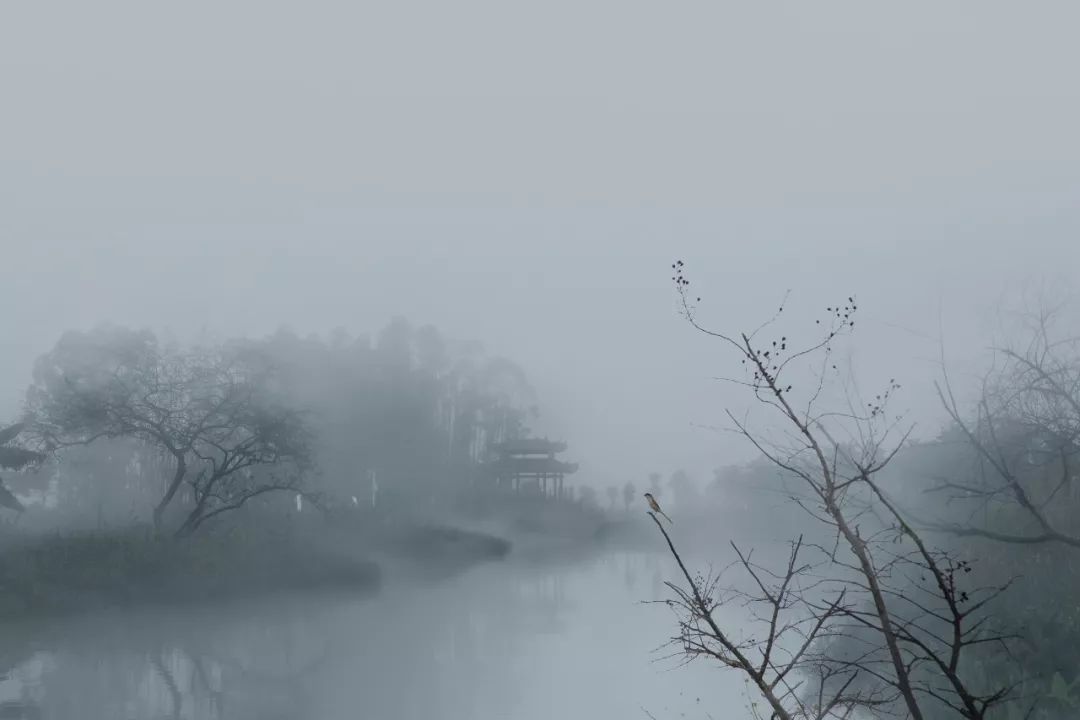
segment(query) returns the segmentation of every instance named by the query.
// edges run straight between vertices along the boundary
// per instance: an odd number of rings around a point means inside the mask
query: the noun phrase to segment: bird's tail
[[[667,516],[665,512],[661,510],[657,510],[669,523],[673,525],[673,522],[669,516]]]

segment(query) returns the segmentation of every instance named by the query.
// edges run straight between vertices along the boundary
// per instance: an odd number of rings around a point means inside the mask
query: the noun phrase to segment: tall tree
[[[662,488],[661,484],[663,475],[655,471],[648,474],[648,485],[649,491],[658,501],[661,497],[662,493]]]
[[[947,374],[937,392],[953,423],[953,436],[966,445],[972,455],[968,471],[941,478],[936,490],[955,502],[980,505],[970,521],[950,525],[945,529],[958,534],[981,537],[1001,542],[1027,544],[1058,543],[1080,550],[1080,532],[1068,501],[1079,496],[1077,478],[1080,468],[1080,340],[1067,331],[1055,334],[1055,311],[1042,308],[1029,318],[1027,336],[1015,345],[996,348],[991,372],[984,378],[977,401],[969,414],[961,407]],[[1004,514],[1012,517],[1010,532],[976,521]]]
[[[700,493],[695,483],[688,473],[682,469],[674,471],[669,481],[669,486],[672,491],[672,497],[676,505],[682,508],[693,508],[697,506],[700,500]]]
[[[619,495],[619,491],[618,487],[614,485],[609,485],[606,489],[607,496],[610,510],[613,511],[615,510]]]
[[[819,407],[831,368],[835,339],[854,329],[855,299],[828,307],[815,324],[825,327],[818,339],[801,348],[789,344],[787,333],[763,338],[783,316],[784,306],[754,332],[729,334],[702,325],[681,262],[675,263],[673,277],[685,317],[695,329],[730,349],[746,370],[746,379],[735,380],[780,423],[783,440],[777,441],[728,412],[735,429],[776,466],[800,479],[810,499],[805,510],[834,533],[836,546],[816,548],[818,562],[802,561],[802,542],[796,539],[786,569],[769,576],[736,547],[740,562],[758,592],[749,601],[766,606],[762,634],[744,642],[720,626],[714,616],[719,591],[713,580],[696,577],[686,568],[663,524],[654,518],[679,566],[686,584],[673,587],[681,611],[679,643],[690,657],[705,656],[742,671],[760,692],[775,718],[848,718],[860,708],[896,712],[913,720],[928,718],[931,709],[945,707],[970,720],[985,720],[1011,692],[1012,686],[983,682],[969,668],[972,647],[1005,639],[994,633],[984,607],[1005,588],[967,586],[968,562],[930,545],[883,489],[882,473],[907,438],[887,404],[900,385],[891,379],[885,390],[864,404],[847,393],[839,410]],[[840,635],[860,638],[870,636],[869,652],[851,657],[832,653],[827,639]],[[820,369],[805,389],[792,387],[792,367],[811,361]],[[909,575],[920,577],[918,592],[907,592]]]
[[[630,481],[628,481],[623,487],[622,493],[624,506],[625,511],[628,513],[632,504],[636,499],[636,490],[635,485]]]
[[[592,510],[600,508],[597,491],[593,487],[586,485],[582,485],[578,487],[578,501],[583,507]]]
[[[172,458],[173,470],[153,511],[154,526],[162,529],[166,512],[183,487],[187,489],[187,509],[176,533],[189,534],[211,518],[241,506],[254,497],[276,490],[296,490],[309,464],[309,433],[301,414],[280,403],[270,392],[267,367],[227,348],[161,349],[153,335],[105,325],[90,333],[68,333],[36,364],[35,381],[28,394],[28,404],[34,416],[36,432],[55,446],[85,445],[101,438],[132,438],[158,448]]]
[[[507,359],[486,357],[478,346],[447,341],[433,326],[415,327],[401,318],[391,321],[372,342],[363,337],[350,342],[341,332],[329,343],[313,338],[302,339],[287,330],[247,345],[273,361],[290,404],[311,410],[316,440],[314,454],[322,471],[319,481],[326,492],[345,497],[368,492],[372,471],[388,501],[420,506],[441,494],[461,491],[475,478],[477,466],[488,458],[491,444],[523,434],[535,398],[522,370]]]

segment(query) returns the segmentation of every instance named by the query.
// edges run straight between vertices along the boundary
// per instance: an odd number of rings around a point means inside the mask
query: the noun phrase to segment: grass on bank
[[[207,533],[180,541],[155,535],[149,528],[137,527],[119,530],[8,539],[0,549],[0,617],[93,610],[123,605],[150,604],[179,604],[295,590],[372,589],[378,586],[380,573],[377,564],[358,557],[306,546],[291,535],[261,531]]]

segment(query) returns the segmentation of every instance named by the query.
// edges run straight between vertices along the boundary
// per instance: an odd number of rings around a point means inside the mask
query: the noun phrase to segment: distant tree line
[[[16,493],[47,495],[59,513],[116,520],[152,519],[158,529],[179,535],[191,534],[216,517],[262,499],[278,497],[291,503],[295,494],[325,505],[429,504],[469,488],[493,443],[521,436],[535,411],[535,397],[521,368],[507,359],[487,356],[478,345],[448,342],[433,326],[416,327],[396,318],[373,338],[336,332],[329,337],[301,336],[286,329],[261,339],[240,339],[186,346],[164,342],[149,331],[106,325],[87,331],[68,331],[36,364],[27,397],[20,451],[33,452],[39,467],[12,477]]]

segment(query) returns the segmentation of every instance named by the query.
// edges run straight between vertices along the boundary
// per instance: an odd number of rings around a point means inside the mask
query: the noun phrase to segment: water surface
[[[733,673],[698,662],[687,666],[664,645],[676,627],[669,608],[647,602],[668,596],[662,582],[676,570],[666,555],[605,554],[571,562],[535,564],[513,558],[433,583],[393,579],[375,596],[306,597],[176,610],[146,610],[4,628],[3,658],[7,677],[0,685],[3,717],[17,717],[18,702],[25,717],[90,720],[178,718],[276,720],[400,719],[509,720],[668,718],[729,718],[746,716],[742,680]]]

